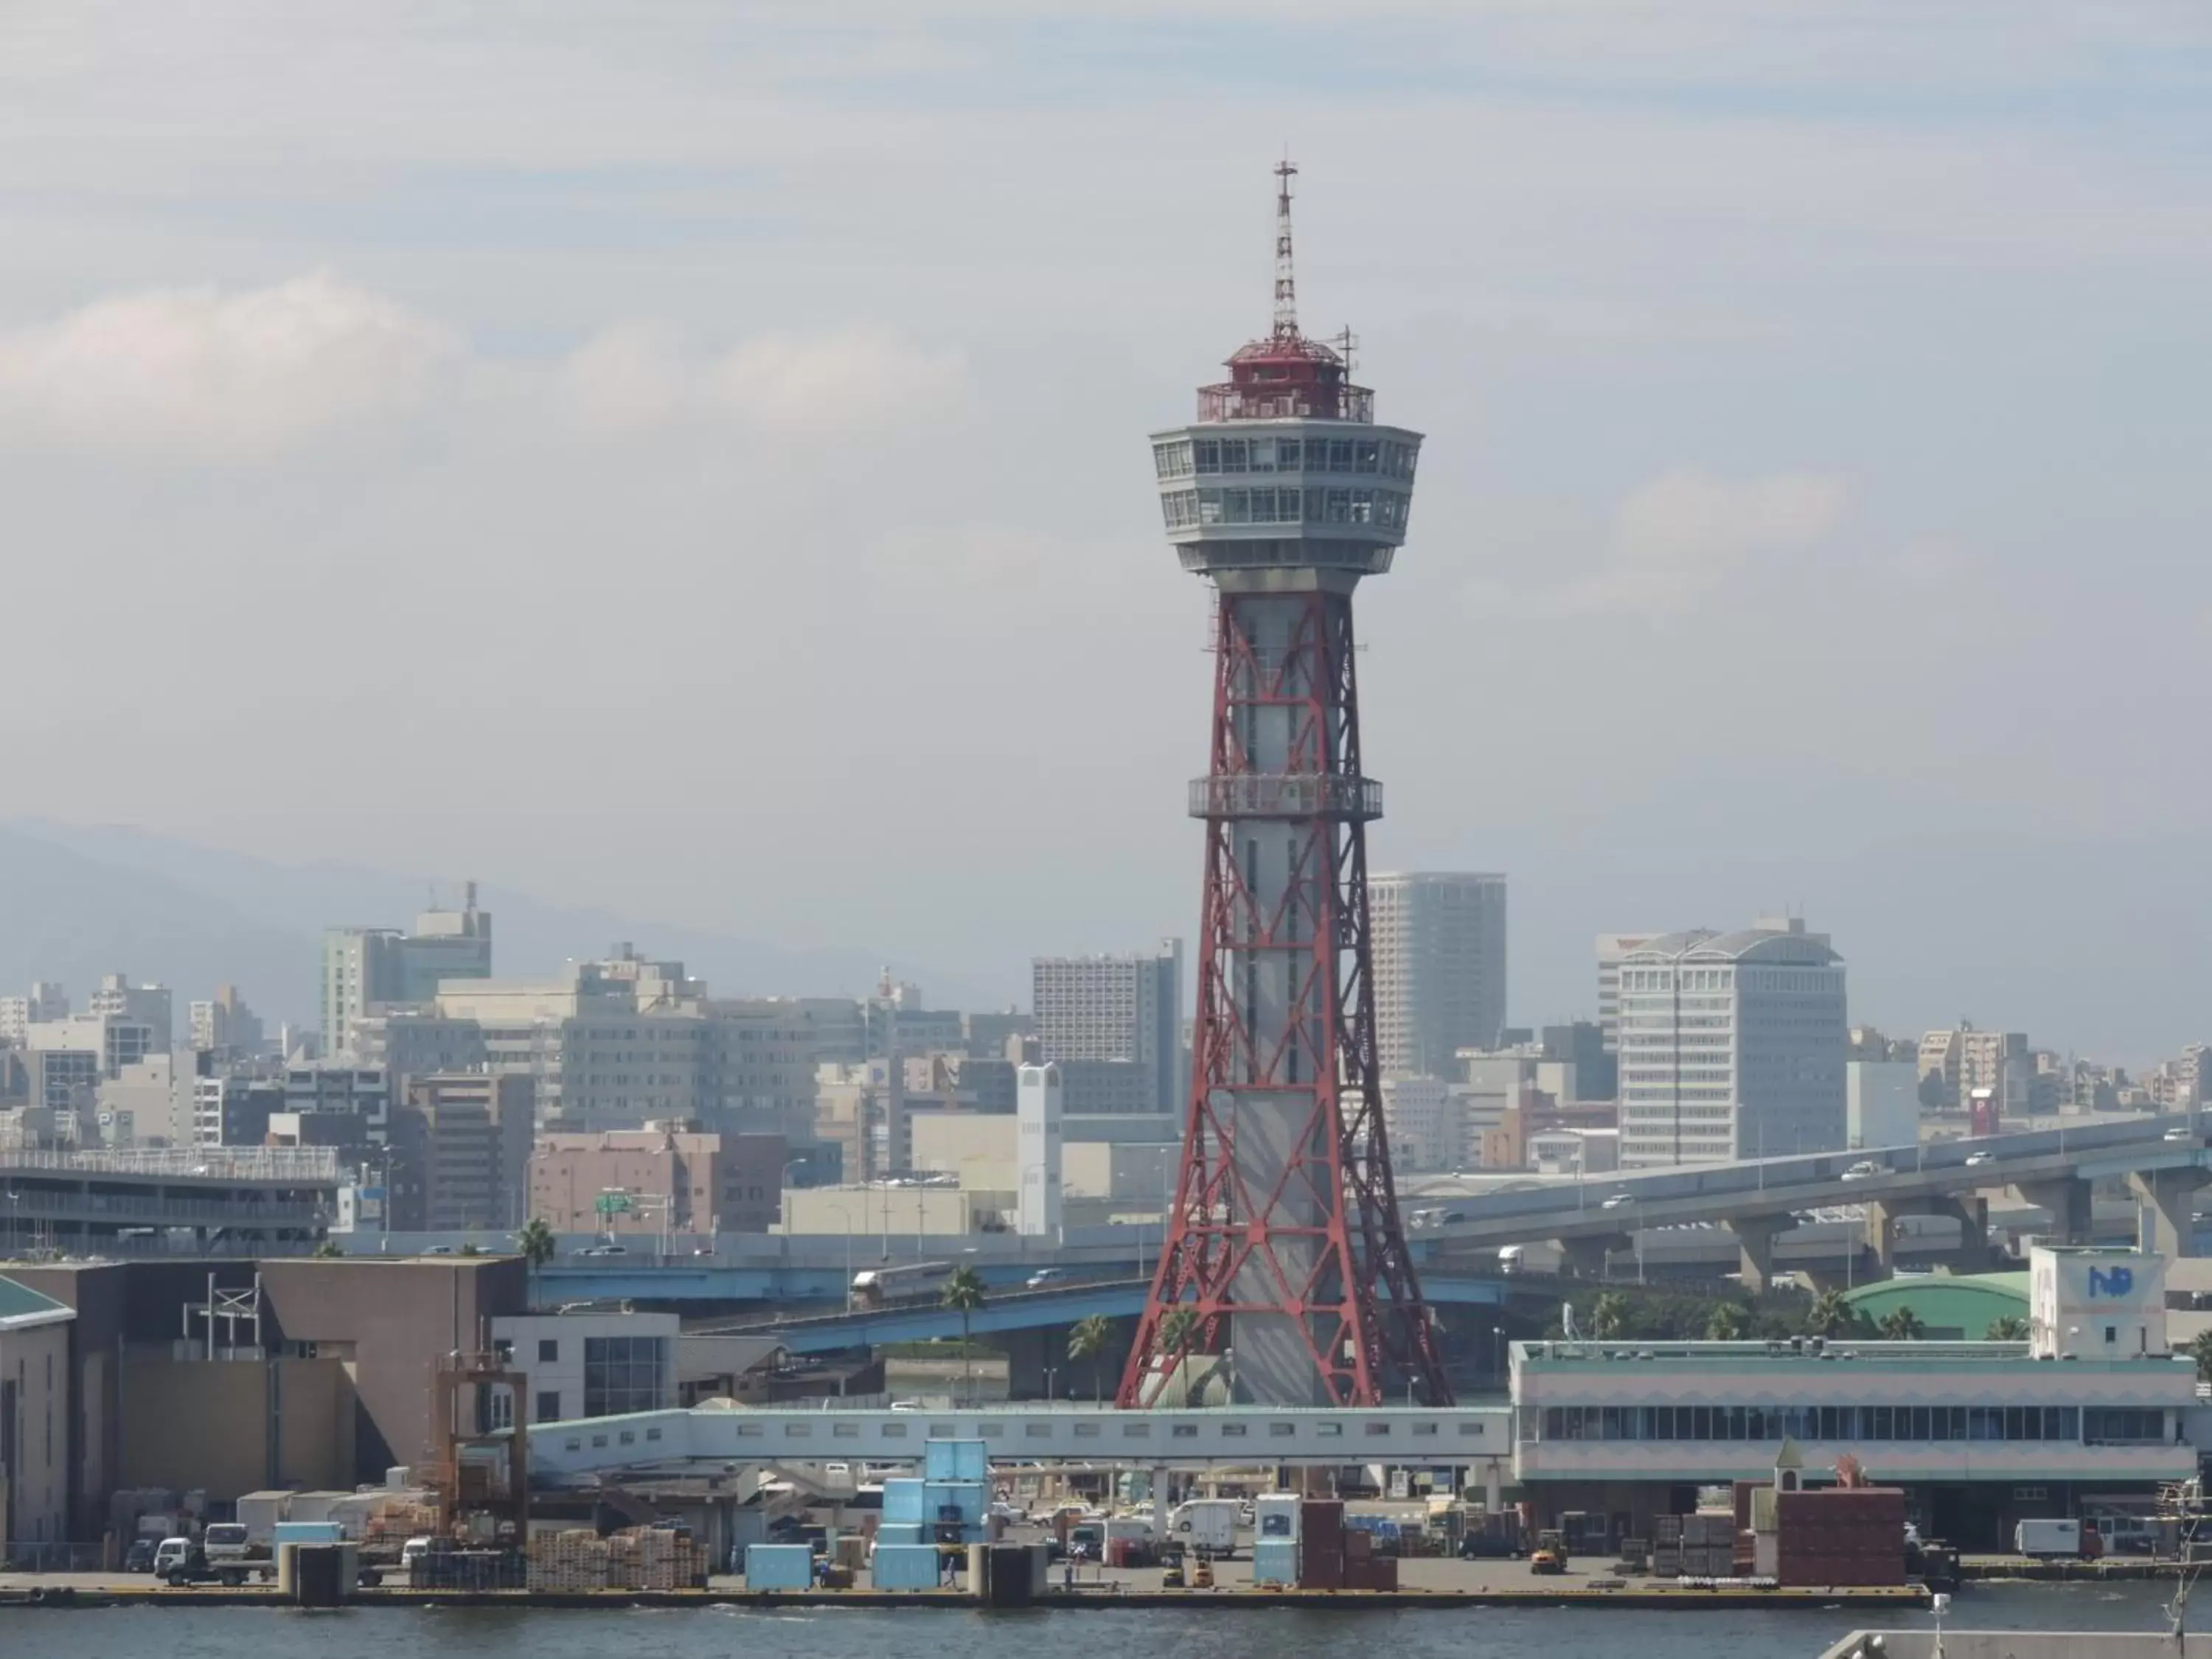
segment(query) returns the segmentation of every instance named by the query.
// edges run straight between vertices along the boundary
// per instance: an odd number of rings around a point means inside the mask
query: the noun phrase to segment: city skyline
[[[1033,953],[1132,948],[1186,921],[1196,851],[1170,807],[1195,761],[1182,714],[1205,680],[1184,587],[1152,570],[1139,431],[1211,350],[1258,325],[1265,208],[1247,210],[1257,76],[1170,100],[1103,12],[1070,12],[1048,42],[998,7],[851,17],[880,47],[828,68],[804,30],[672,16],[647,39],[578,6],[526,34],[478,20],[451,61],[371,21],[351,34],[252,7],[116,40],[89,17],[11,36],[0,185],[34,255],[0,277],[0,474],[33,546],[18,591],[103,627],[27,636],[19,671],[72,714],[18,731],[0,813],[117,822],[276,860],[483,872],[495,885],[789,944],[830,940],[1013,986]],[[1342,79],[1293,139],[1313,185],[1308,307],[1358,325],[1364,359],[1455,460],[1424,483],[1424,532],[1438,593],[1379,593],[1367,614],[1376,771],[1394,790],[1377,863],[1510,873],[1531,1017],[1570,1012],[1583,935],[1657,912],[1712,921],[1794,903],[1849,941],[1859,997],[1886,998],[1883,954],[1971,962],[1983,983],[1869,1002],[1871,1018],[1937,1018],[1940,1001],[2055,1031],[2075,998],[2084,1048],[2148,1054],[2191,1033],[2136,1016],[2174,968],[2108,929],[2094,975],[1980,939],[1883,939],[1843,891],[1890,849],[1919,884],[1896,908],[1935,913],[1943,871],[2048,837],[2069,906],[2108,882],[2140,933],[2159,924],[2126,871],[2131,840],[2202,834],[2212,795],[2167,761],[2189,734],[2212,590],[2174,547],[2192,507],[2171,438],[2189,429],[2205,172],[2190,158],[2208,58],[2202,21],[2170,7],[2081,28],[1981,13],[1922,33],[1909,66],[1882,45],[1905,11],[1659,31],[1626,9],[1589,30],[1476,6],[1455,21],[1389,6],[1360,23],[1298,7],[1270,10],[1265,60],[1328,62]],[[622,755],[653,801],[655,857],[611,857],[600,828],[483,775],[564,775],[578,755]],[[1663,760],[1616,742],[1620,700],[1660,671],[1700,719],[1694,750]],[[212,710],[236,751],[277,760],[288,787],[205,787]],[[377,672],[368,704],[326,669],[435,651],[436,676]],[[132,766],[92,765],[76,734],[106,723],[143,733]],[[603,124],[541,94],[573,70],[602,90]],[[1064,674],[1082,658],[1145,663],[1103,696]],[[241,652],[204,646],[270,609],[295,621]],[[90,114],[117,97],[142,112],[132,136]],[[208,375],[250,389],[209,419]],[[1590,882],[1618,882],[1606,915],[1578,913]],[[872,835],[894,804],[898,854]]]

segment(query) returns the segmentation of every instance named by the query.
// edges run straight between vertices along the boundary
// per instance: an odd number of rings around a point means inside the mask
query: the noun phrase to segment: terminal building
[[[1873,1340],[1808,1338],[1748,1342],[1541,1341],[1514,1345],[1511,1370],[1516,1474],[1540,1525],[1571,1524],[1590,1544],[1650,1536],[1656,1516],[1695,1510],[1698,1486],[1765,1478],[1783,1439],[1796,1440],[1812,1472],[1851,1455],[1876,1484],[1901,1486],[1922,1531],[1971,1550],[1998,1548],[2018,1520],[2147,1510],[2162,1486],[2197,1474],[2199,1444],[2212,1443],[2212,1409],[2200,1405],[2194,1359],[2167,1349],[2163,1259],[2126,1250],[2035,1247],[2030,1264],[2030,1339],[2027,1342]]]

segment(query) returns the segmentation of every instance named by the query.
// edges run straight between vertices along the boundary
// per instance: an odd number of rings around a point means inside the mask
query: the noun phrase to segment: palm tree
[[[2014,1342],[2027,1340],[2031,1334],[2028,1322],[2019,1316],[2005,1316],[1991,1321],[1985,1332],[1985,1340]],[[2208,1354],[2212,1354],[2212,1349],[2208,1349]]]
[[[557,1238],[549,1224],[542,1217],[532,1217],[527,1220],[517,1234],[517,1248],[526,1261],[531,1281],[531,1304],[536,1307],[538,1280],[541,1268],[554,1260],[557,1253]]]
[[[1806,1334],[1833,1339],[1849,1334],[1858,1326],[1859,1316],[1844,1291],[1832,1290],[1821,1294],[1814,1304],[1806,1318]]]
[[[1714,1308],[1709,1319],[1706,1334],[1709,1339],[1717,1341],[1732,1341],[1743,1340],[1748,1329],[1749,1320],[1746,1310],[1739,1304],[1725,1301]]]
[[[2186,1351],[2196,1362],[2199,1381],[2212,1382],[2212,1328],[2198,1334],[2188,1346]]]
[[[955,1270],[943,1290],[942,1305],[958,1311],[962,1318],[963,1372],[963,1389],[969,1404],[973,1404],[971,1327],[972,1314],[985,1304],[986,1291],[979,1273],[973,1267],[963,1266]]]
[[[1900,1305],[1882,1318],[1879,1325],[1880,1334],[1887,1340],[1908,1341],[1919,1340],[1924,1336],[1925,1328],[1918,1316],[1908,1306]]]
[[[1601,1294],[1592,1304],[1589,1318],[1590,1334],[1595,1340],[1603,1340],[1614,1339],[1623,1335],[1627,1318],[1627,1304],[1626,1297],[1615,1291]]]
[[[1092,1316],[1079,1321],[1070,1330],[1066,1348],[1070,1362],[1090,1362],[1093,1375],[1095,1403],[1103,1403],[1103,1371],[1098,1361],[1112,1340],[1113,1321],[1103,1316]]]

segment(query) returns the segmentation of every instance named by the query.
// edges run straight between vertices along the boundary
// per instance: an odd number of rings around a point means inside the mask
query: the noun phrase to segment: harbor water
[[[1351,1651],[1389,1652],[1394,1659],[1486,1659],[1540,1654],[1556,1659],[1809,1659],[1855,1626],[1927,1626],[1926,1613],[1856,1614],[1838,1609],[1715,1613],[1499,1608],[1368,1612],[1291,1609],[985,1612],[703,1609],[586,1612],[377,1608],[312,1613],[271,1608],[189,1608],[156,1606],[68,1611],[0,1610],[0,1652],[36,1653],[40,1659],[297,1659],[303,1651],[331,1659],[604,1659],[611,1652],[684,1659],[878,1659],[923,1644],[969,1659],[1034,1659],[1059,1650],[1089,1659],[1340,1659]],[[1956,1628],[2163,1631],[2168,1586],[2003,1583],[1974,1587],[1957,1599],[1948,1623]]]

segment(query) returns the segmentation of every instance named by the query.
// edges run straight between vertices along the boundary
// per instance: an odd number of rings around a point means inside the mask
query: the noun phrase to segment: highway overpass
[[[335,1150],[329,1148],[174,1148],[70,1152],[0,1148],[0,1251],[12,1257],[33,1251],[112,1255],[163,1249],[171,1239],[198,1254],[220,1245],[309,1247],[335,1218],[340,1176]]]
[[[1644,1230],[1718,1219],[1739,1237],[1745,1282],[1757,1287],[1771,1276],[1774,1243],[1804,1214],[1844,1204],[1867,1207],[1869,1244],[1886,1266],[1893,1254],[1897,1222],[1907,1215],[1949,1214],[1971,1231],[1981,1225],[1978,1194],[2009,1189],[2051,1216],[2049,1236],[2065,1242],[2089,1242],[2093,1186],[2107,1177],[2127,1177],[2155,1220],[2152,1243],[2169,1256],[2195,1254],[2194,1194],[2212,1176],[2202,1127],[2195,1120],[2171,1115],[1935,1143],[1612,1176],[1412,1205],[1425,1260],[1439,1264],[1491,1261],[1504,1245],[1556,1240],[1576,1270],[1600,1277],[1605,1261]]]

